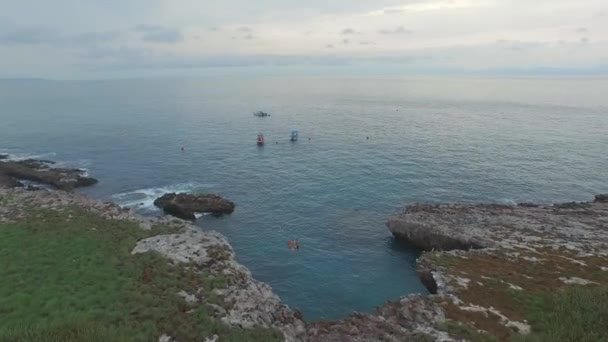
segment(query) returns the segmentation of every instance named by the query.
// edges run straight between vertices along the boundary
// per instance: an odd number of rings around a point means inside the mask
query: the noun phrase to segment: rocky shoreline
[[[593,202],[556,204],[552,206],[525,204],[514,206],[492,205],[413,205],[405,208],[387,222],[387,226],[397,239],[424,251],[417,261],[417,269],[422,281],[432,294],[428,296],[412,295],[382,305],[372,314],[354,314],[342,320],[331,322],[316,322],[309,325],[309,341],[404,341],[417,340],[449,341],[470,339],[471,335],[457,333],[463,331],[506,342],[519,335],[530,334],[533,330],[522,301],[577,287],[606,289],[608,282],[608,195],[597,195]],[[456,325],[458,329],[445,328]]]
[[[237,262],[232,248],[223,235],[213,231],[204,231],[189,222],[175,218],[157,218],[143,217],[137,214],[133,210],[122,208],[113,203],[101,202],[77,193],[61,191],[29,191],[19,188],[10,189],[0,187],[0,223],[19,220],[27,218],[29,207],[62,211],[68,208],[80,208],[113,220],[125,220],[135,222],[144,230],[160,224],[170,226],[180,231],[175,234],[160,235],[142,240],[133,248],[133,254],[155,251],[177,263],[190,263],[212,275],[221,276],[228,279],[227,287],[215,291],[214,295],[221,297],[229,309],[205,301],[206,293],[179,293],[190,304],[208,305],[214,308],[216,318],[232,326],[246,328],[273,328],[282,332],[286,341],[303,341],[306,335],[305,324],[298,313],[293,311],[281,302],[277,295],[273,293],[271,287],[254,279],[248,269]],[[171,341],[170,336],[164,336],[164,341]]]
[[[77,193],[62,191],[29,191],[21,186],[20,179],[36,180],[67,190],[95,183],[78,169],[50,168],[51,162],[30,161],[0,161],[0,223],[25,219],[31,207],[55,210],[78,207],[110,219],[131,221],[148,230],[159,224],[175,227],[179,233],[159,235],[141,240],[133,248],[133,254],[155,251],[176,263],[192,264],[203,272],[228,278],[226,287],[215,291],[214,295],[223,299],[226,307],[209,302],[203,290],[178,293],[189,304],[211,306],[216,318],[231,326],[246,328],[271,328],[280,330],[286,341],[451,341],[471,339],[467,335],[449,328],[455,324],[473,333],[487,335],[498,340],[508,340],[516,336],[528,334],[535,329],[518,303],[517,298],[576,287],[599,287],[608,285],[608,195],[598,195],[593,202],[557,204],[552,206],[521,204],[517,206],[489,205],[413,205],[405,208],[387,222],[387,226],[397,239],[423,251],[416,265],[421,280],[432,295],[413,294],[384,304],[371,313],[355,313],[341,320],[305,322],[299,313],[284,305],[268,285],[254,279],[248,269],[235,261],[234,251],[226,239],[217,232],[201,230],[187,221],[171,217],[153,218],[139,216],[135,212],[112,203],[98,201]],[[234,209],[234,203],[212,196],[201,201],[207,211],[211,202],[227,213]],[[171,336],[163,336],[161,340],[171,342]],[[177,195],[166,197],[169,204]]]
[[[70,191],[76,188],[90,186],[96,184],[99,180],[87,176],[85,170],[76,168],[67,168],[55,167],[54,161],[29,159],[16,161],[10,160],[8,155],[0,155],[0,187],[26,187],[24,182],[32,182],[50,186],[55,189]],[[27,188],[35,189],[36,185],[28,185]]]

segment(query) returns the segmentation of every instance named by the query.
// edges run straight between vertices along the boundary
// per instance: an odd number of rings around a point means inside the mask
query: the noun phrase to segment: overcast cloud
[[[96,78],[119,72],[129,77],[129,70],[187,69],[234,66],[352,66],[362,65],[386,68],[407,65],[409,70],[459,70],[466,73],[484,70],[599,70],[608,66],[608,2],[604,0],[422,0],[322,0],[299,1],[275,0],[227,0],[211,3],[195,0],[94,0],[16,1],[0,0],[0,77]]]

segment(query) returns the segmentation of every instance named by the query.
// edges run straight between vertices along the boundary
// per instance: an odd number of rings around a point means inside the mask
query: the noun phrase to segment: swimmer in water
[[[296,251],[299,250],[299,240],[295,239],[297,240],[289,240],[287,244],[289,249]]]

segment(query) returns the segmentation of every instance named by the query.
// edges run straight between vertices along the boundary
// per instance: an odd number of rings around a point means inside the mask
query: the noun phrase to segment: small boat
[[[264,145],[264,135],[262,134],[258,134],[257,141],[257,145],[261,146]]]
[[[259,111],[252,114],[257,117],[268,117],[271,115],[267,113],[262,111]]]
[[[293,142],[297,141],[298,139],[299,132],[295,130],[291,132],[291,136],[290,140]]]

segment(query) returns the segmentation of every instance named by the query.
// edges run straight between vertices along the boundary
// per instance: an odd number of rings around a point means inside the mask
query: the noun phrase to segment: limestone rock
[[[453,215],[458,215],[452,206],[432,205],[416,205],[408,207],[400,214],[392,218],[387,222],[387,226],[391,232],[397,239],[405,242],[418,249],[427,251],[434,250],[446,250],[461,249],[465,250],[482,248],[486,246],[467,230],[456,230],[443,222],[439,222],[435,219],[438,213],[449,218]]]
[[[228,288],[216,290],[216,294],[221,295],[226,303],[231,303],[231,308],[227,310],[216,310],[221,320],[230,325],[245,328],[261,327],[278,329],[283,333],[286,341],[302,341],[306,335],[306,326],[299,315],[281,302],[270,286],[254,279],[248,269],[237,262],[234,257],[234,253],[228,242],[221,234],[211,231],[203,231],[198,228],[187,224],[185,231],[179,234],[171,234],[152,237],[139,241],[133,250],[133,254],[155,251],[176,262],[186,263],[191,262],[203,267],[212,274],[221,274],[229,280]],[[185,298],[185,294],[180,294]]]
[[[416,205],[408,206],[388,221],[387,226],[396,238],[424,251],[437,250],[443,251],[506,247],[511,248],[522,245],[537,244],[542,240],[562,245],[569,245],[573,248],[585,245],[594,245],[604,239],[602,227],[603,223],[602,217],[608,213],[603,201],[605,197],[598,195],[594,203],[569,203],[546,206],[541,205],[509,206],[490,204],[468,205],[449,204],[437,205]]]

